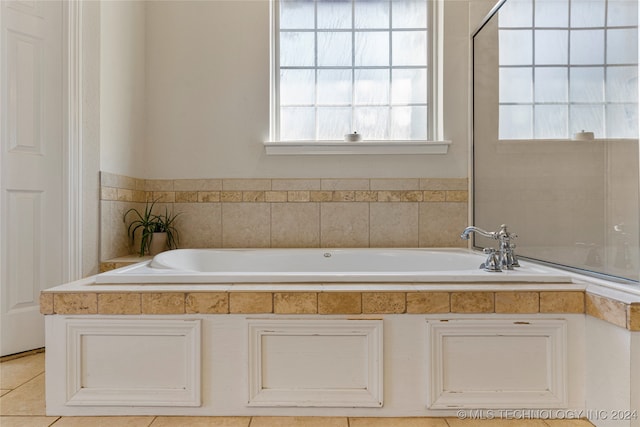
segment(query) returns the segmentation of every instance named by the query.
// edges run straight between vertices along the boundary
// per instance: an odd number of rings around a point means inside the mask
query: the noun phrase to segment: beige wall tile
[[[317,293],[313,292],[276,292],[273,296],[274,313],[281,314],[317,314],[318,304]]]
[[[55,293],[53,302],[54,306],[54,312],[57,314],[97,314],[97,293]]]
[[[584,292],[576,291],[569,291],[565,292],[555,291],[542,291],[540,294],[540,313],[585,313],[585,299]]]
[[[321,190],[334,190],[332,191],[341,190],[370,190],[370,184],[369,179],[321,179]]]
[[[370,181],[370,190],[420,190],[420,181],[418,178],[404,179],[383,179],[372,178]]]
[[[403,192],[401,191],[390,191],[386,190],[384,191],[378,191],[377,198],[379,203],[380,202],[398,202],[402,201],[403,197]]]
[[[640,331],[640,303],[636,303],[628,305],[627,320],[627,329],[634,331]]]
[[[265,192],[263,191],[246,191],[242,193],[242,201],[247,202],[264,202],[265,200]]]
[[[267,191],[272,189],[270,179],[222,179],[222,187],[223,191]]]
[[[185,314],[185,293],[142,293],[142,314]]]
[[[419,204],[419,247],[467,247],[468,242],[460,238],[460,234],[468,224],[468,207],[467,203],[452,203],[448,202],[436,203],[423,203]]]
[[[49,293],[41,292],[39,297],[39,301],[40,313],[44,315],[53,314],[54,312],[54,293]]]
[[[180,191],[175,193],[175,202],[180,203],[194,203],[198,202],[198,192],[196,191]]]
[[[407,313],[416,314],[443,313],[450,313],[450,294],[447,292],[409,292],[407,295]]]
[[[420,189],[425,190],[468,190],[468,182],[467,178],[421,178],[420,181]]]
[[[586,313],[592,316],[624,328],[627,328],[627,308],[624,303],[600,296],[587,293],[586,296]]]
[[[309,191],[303,190],[298,190],[294,191],[288,191],[287,194],[287,200],[290,202],[309,202],[310,200],[310,195]]]
[[[117,200],[118,198],[118,193],[117,188],[109,187],[103,187],[105,186],[101,187],[101,200]]]
[[[104,186],[109,187],[118,187],[118,175],[109,172],[101,171],[100,172],[100,185],[104,187]]]
[[[467,202],[468,200],[468,192],[465,190],[449,190],[445,192],[446,196],[446,201],[449,202]]]
[[[141,313],[141,295],[137,293],[100,293],[98,296],[98,314],[119,314],[126,315],[130,314],[132,315]]]
[[[333,191],[310,191],[310,201],[313,202],[328,202],[332,201],[333,195]]]
[[[147,179],[145,182],[145,190],[153,192],[170,192],[174,191],[174,180],[151,179]]]
[[[320,246],[325,247],[369,247],[369,204],[357,202],[335,202],[333,203],[322,203],[320,209],[320,221],[321,227],[320,231],[321,241]]]
[[[218,203],[176,203],[174,206],[174,212],[180,212],[180,215],[176,221],[176,227],[179,233],[179,247],[190,248],[218,248],[222,246],[222,206]]]
[[[240,191],[222,191],[220,194],[220,201],[225,202],[241,202],[242,200],[242,192]]]
[[[270,247],[271,219],[271,205],[267,203],[222,203],[222,222],[223,226],[222,235],[222,243],[223,247],[233,248],[234,247],[249,248]]]
[[[333,292],[329,293],[318,293],[318,314],[358,314],[362,312],[362,294],[359,292]]]
[[[115,262],[101,262],[99,268],[99,272],[105,272],[113,270],[116,268],[117,268]]]
[[[338,191],[333,191],[332,197],[332,201],[337,202],[350,202],[355,200],[355,191],[347,190],[340,190]]]
[[[123,202],[129,202],[133,201],[133,190],[129,189],[118,188],[117,190],[116,188],[117,196],[117,200]]]
[[[187,293],[185,300],[185,309],[187,314],[197,313],[210,314],[225,314],[229,312],[229,294],[225,292],[202,292],[200,293]]]
[[[174,191],[222,191],[222,179],[179,179],[174,181]]]
[[[153,191],[152,194],[151,200],[161,203],[172,203],[176,201],[175,198],[175,192],[171,191]]]
[[[441,190],[427,190],[423,191],[423,201],[428,202],[442,202],[446,200],[446,192]]]
[[[273,179],[271,190],[286,191],[309,190],[321,190],[320,179]]]
[[[198,202],[202,203],[213,202],[220,202],[221,200],[221,192],[219,191],[199,191],[198,194]]]
[[[494,312],[494,292],[451,292],[451,313],[490,313]]]
[[[229,294],[229,313],[236,314],[267,313],[273,313],[273,297],[272,293],[266,292],[233,292]]]
[[[359,191],[355,191],[355,201],[360,202],[373,202],[377,201],[378,192],[376,191],[364,190],[357,190]]]
[[[418,238],[418,216],[419,208],[417,203],[370,203],[370,247],[417,247],[419,243]]]
[[[539,313],[539,292],[519,292],[495,292],[495,313]]]
[[[318,203],[278,203],[271,206],[271,247],[320,247],[320,207]]]
[[[380,314],[403,313],[406,311],[406,293],[402,292],[364,292],[362,295],[362,301],[363,313],[368,314]]]
[[[287,202],[287,198],[288,196],[286,191],[266,191],[265,194],[265,201],[268,202]]]
[[[143,203],[147,201],[147,192],[143,190],[132,190],[132,201],[136,202]]]

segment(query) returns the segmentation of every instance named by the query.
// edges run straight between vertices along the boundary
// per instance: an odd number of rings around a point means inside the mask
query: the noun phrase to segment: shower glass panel
[[[473,214],[475,226],[494,231],[505,222],[518,235],[516,252],[519,256],[630,282],[637,287],[640,278],[638,108],[638,0],[507,0],[498,3],[473,38]],[[495,242],[476,235],[474,245],[479,248],[495,246]]]

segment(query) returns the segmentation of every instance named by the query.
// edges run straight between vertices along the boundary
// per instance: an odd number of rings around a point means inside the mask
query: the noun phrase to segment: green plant
[[[167,243],[170,249],[176,248],[179,239],[178,232],[174,223],[179,214],[170,213],[165,206],[165,215],[158,215],[153,213],[153,209],[157,201],[155,200],[150,203],[146,202],[144,211],[141,213],[137,208],[132,208],[126,211],[123,216],[123,222],[127,223],[127,217],[131,214],[134,218],[128,226],[127,233],[133,245],[136,233],[140,229],[141,237],[139,255],[143,256],[148,250],[154,232],[167,232]]]

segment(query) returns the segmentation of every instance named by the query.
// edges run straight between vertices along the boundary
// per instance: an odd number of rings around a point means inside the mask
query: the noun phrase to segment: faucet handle
[[[492,248],[484,248],[483,251],[487,256],[486,261],[480,265],[480,269],[481,268],[488,272],[501,272],[502,270],[500,266],[500,262],[496,253],[496,249]]]

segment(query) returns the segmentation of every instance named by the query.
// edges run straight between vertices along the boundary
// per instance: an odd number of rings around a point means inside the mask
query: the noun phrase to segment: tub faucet
[[[517,237],[516,234],[508,232],[506,224],[502,224],[499,230],[494,232],[489,232],[474,226],[470,226],[464,229],[461,235],[461,239],[468,240],[470,237],[470,233],[474,232],[488,238],[498,240],[498,254],[495,250],[483,251],[489,255],[489,259],[479,267],[489,271],[496,272],[504,270],[511,270],[515,267],[520,266],[514,251],[516,245],[511,241]],[[494,258],[497,254],[497,266]]]

